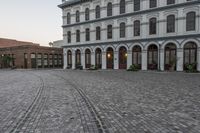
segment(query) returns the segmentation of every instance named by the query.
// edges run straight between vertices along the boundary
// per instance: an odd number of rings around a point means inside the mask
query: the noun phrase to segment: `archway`
[[[133,47],[132,52],[132,64],[135,65],[137,65],[141,70],[141,51],[142,51],[140,46],[137,45]]]
[[[75,64],[76,68],[81,65],[81,52],[78,48],[78,50],[76,50],[75,57]]]
[[[176,45],[173,43],[168,43],[165,47],[165,56],[164,60],[165,64],[165,70],[175,69],[176,67],[177,58],[176,55]]]
[[[72,68],[72,54],[71,50],[68,50],[67,53],[67,66],[68,68]]]
[[[110,46],[107,50],[106,54],[107,68],[108,69],[113,69],[114,65],[113,51],[113,50]]]
[[[126,69],[127,67],[127,49],[123,46],[119,48],[119,69]]]
[[[189,42],[185,44],[184,47],[184,70],[188,70],[187,66],[190,65],[192,65],[194,69],[197,69],[197,47],[196,43],[192,42]]]
[[[102,68],[102,52],[100,48],[97,48],[95,51],[95,66],[98,68]]]
[[[91,66],[91,51],[88,49],[86,49],[85,52],[85,68],[90,68]]]
[[[158,68],[158,47],[154,44],[153,44],[149,46],[148,49],[148,69],[151,70],[157,70]]]

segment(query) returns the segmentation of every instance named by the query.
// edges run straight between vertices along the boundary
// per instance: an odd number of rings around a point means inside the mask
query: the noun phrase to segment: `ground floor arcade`
[[[75,69],[76,67],[81,65],[85,69],[90,68],[91,65],[94,65],[101,69],[127,69],[132,65],[136,65],[142,70],[169,70],[173,69],[179,71],[187,70],[188,65],[192,65],[196,70],[200,71],[200,43],[198,39],[189,39],[185,40],[178,40],[158,42],[138,43],[117,44],[107,45],[100,45],[90,46],[68,47],[64,48],[64,68],[70,68]]]

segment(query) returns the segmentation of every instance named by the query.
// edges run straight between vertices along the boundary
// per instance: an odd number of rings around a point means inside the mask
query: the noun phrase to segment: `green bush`
[[[131,64],[127,71],[138,71],[139,69],[139,65],[133,64],[132,66]]]
[[[97,70],[98,69],[97,66],[93,65],[91,65],[89,69],[90,70]]]
[[[196,68],[195,70],[197,64],[195,63],[191,64],[186,64],[186,68],[187,68],[186,72],[191,72],[189,73],[197,72]]]

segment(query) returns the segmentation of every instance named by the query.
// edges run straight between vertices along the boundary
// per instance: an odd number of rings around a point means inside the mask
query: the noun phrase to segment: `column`
[[[106,69],[106,52],[102,52],[102,69]]]
[[[142,52],[142,70],[147,70],[147,52],[148,51],[144,50]]]
[[[180,48],[178,49],[177,50],[177,69],[176,67],[177,71],[183,71],[183,50],[184,49]]]
[[[160,49],[160,70],[163,71],[164,71],[164,49]]]
[[[76,60],[75,62],[76,59],[74,58],[76,58],[75,53],[75,51],[72,51],[72,69],[75,69]]]
[[[119,61],[118,56],[119,58],[118,54],[118,51],[114,51],[114,69],[119,69]]]
[[[197,58],[197,70],[200,71],[200,48],[198,48],[197,55],[198,55]]]
[[[83,67],[84,70],[85,68],[85,53],[81,53],[81,64]]]
[[[132,51],[128,50],[127,53],[127,70],[132,64]]]
[[[95,65],[95,52],[91,52],[91,65]]]

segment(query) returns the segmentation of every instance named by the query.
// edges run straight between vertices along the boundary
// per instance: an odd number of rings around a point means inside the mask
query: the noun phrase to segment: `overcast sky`
[[[48,43],[53,41],[62,39],[62,27],[61,29],[62,21],[62,14],[61,9],[56,6],[60,4],[61,4],[62,0],[1,0],[0,5],[0,38],[5,38],[16,39],[22,41],[29,41],[43,45],[48,45]]]

